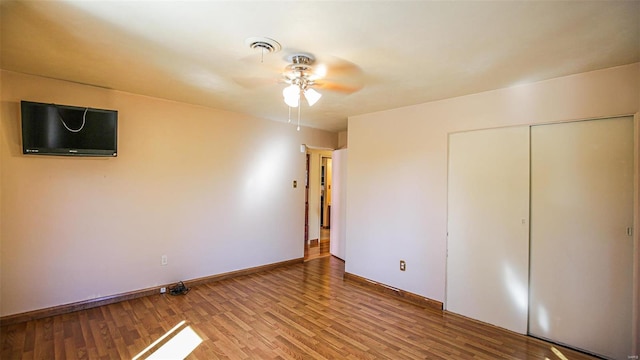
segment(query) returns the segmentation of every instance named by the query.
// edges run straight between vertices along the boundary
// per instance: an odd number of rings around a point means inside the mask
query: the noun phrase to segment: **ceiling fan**
[[[309,106],[313,106],[323,95],[315,89],[324,90],[349,94],[358,91],[363,87],[362,80],[362,71],[358,66],[348,61],[334,57],[325,57],[319,62],[313,54],[302,52],[293,52],[283,58],[288,62],[280,74],[280,78],[271,78],[271,82],[283,83],[288,85],[282,91],[284,101],[289,108],[289,122],[291,109],[298,107],[298,123],[300,119],[300,109],[301,99],[304,98]],[[282,49],[281,45],[275,40],[268,38],[250,38],[245,41],[252,49],[260,50],[262,63],[264,60],[264,54],[277,52]],[[252,87],[264,82],[257,78],[245,78],[235,80],[245,85]]]
[[[362,85],[359,67],[344,60],[336,59],[330,64],[324,63],[316,64],[316,60],[314,56],[308,53],[294,53],[286,58],[290,63],[284,68],[281,81],[289,85],[282,90],[283,98],[289,109],[289,122],[291,122],[291,108],[298,108],[298,124],[297,129],[300,130],[300,117],[301,99],[304,98],[309,106],[313,106],[323,95],[314,88],[345,93],[352,93],[361,89]],[[329,75],[338,80],[343,81],[330,81]],[[351,85],[347,85],[350,81]]]
[[[283,89],[284,102],[290,107],[298,107],[300,102],[300,98],[304,97],[309,105],[312,106],[323,96],[313,88],[316,82],[321,79],[326,72],[323,66],[319,72],[314,72],[312,65],[316,60],[309,54],[293,54],[287,58],[292,63],[287,65],[282,75],[285,83],[290,85]]]

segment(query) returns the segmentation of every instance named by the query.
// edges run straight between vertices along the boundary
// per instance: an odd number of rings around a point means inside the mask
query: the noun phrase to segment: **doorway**
[[[332,175],[332,167],[331,150],[307,148],[306,164],[305,199],[305,225],[304,248],[304,260],[306,261],[330,255],[331,197]]]

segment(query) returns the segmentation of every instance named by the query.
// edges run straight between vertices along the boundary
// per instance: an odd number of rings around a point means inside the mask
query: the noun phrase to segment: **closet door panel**
[[[528,267],[529,153],[529,127],[513,127],[452,134],[449,139],[448,222],[448,241],[446,309],[450,311],[524,334],[527,330]]]
[[[529,332],[533,335],[579,348],[615,359],[626,359],[631,354],[632,282],[633,241],[626,231],[633,224],[633,122],[631,118],[613,119],[535,126],[531,130],[531,243]]]

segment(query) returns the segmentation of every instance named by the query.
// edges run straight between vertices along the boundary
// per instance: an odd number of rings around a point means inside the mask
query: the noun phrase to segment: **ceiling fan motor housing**
[[[302,90],[303,90],[314,84],[313,73],[313,68],[311,65],[316,61],[310,54],[293,54],[287,58],[291,63],[285,68],[285,72],[284,74],[286,82],[291,84],[300,86]]]

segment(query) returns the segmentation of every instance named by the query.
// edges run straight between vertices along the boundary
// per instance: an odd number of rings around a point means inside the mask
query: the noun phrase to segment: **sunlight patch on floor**
[[[552,352],[562,360],[568,360],[568,359],[561,351],[556,348],[552,346],[551,348]]]
[[[131,360],[145,359],[149,360],[172,359],[185,359],[203,340],[190,326],[186,325],[186,321],[182,321],[138,354]],[[148,356],[144,356],[153,350],[155,350]]]

